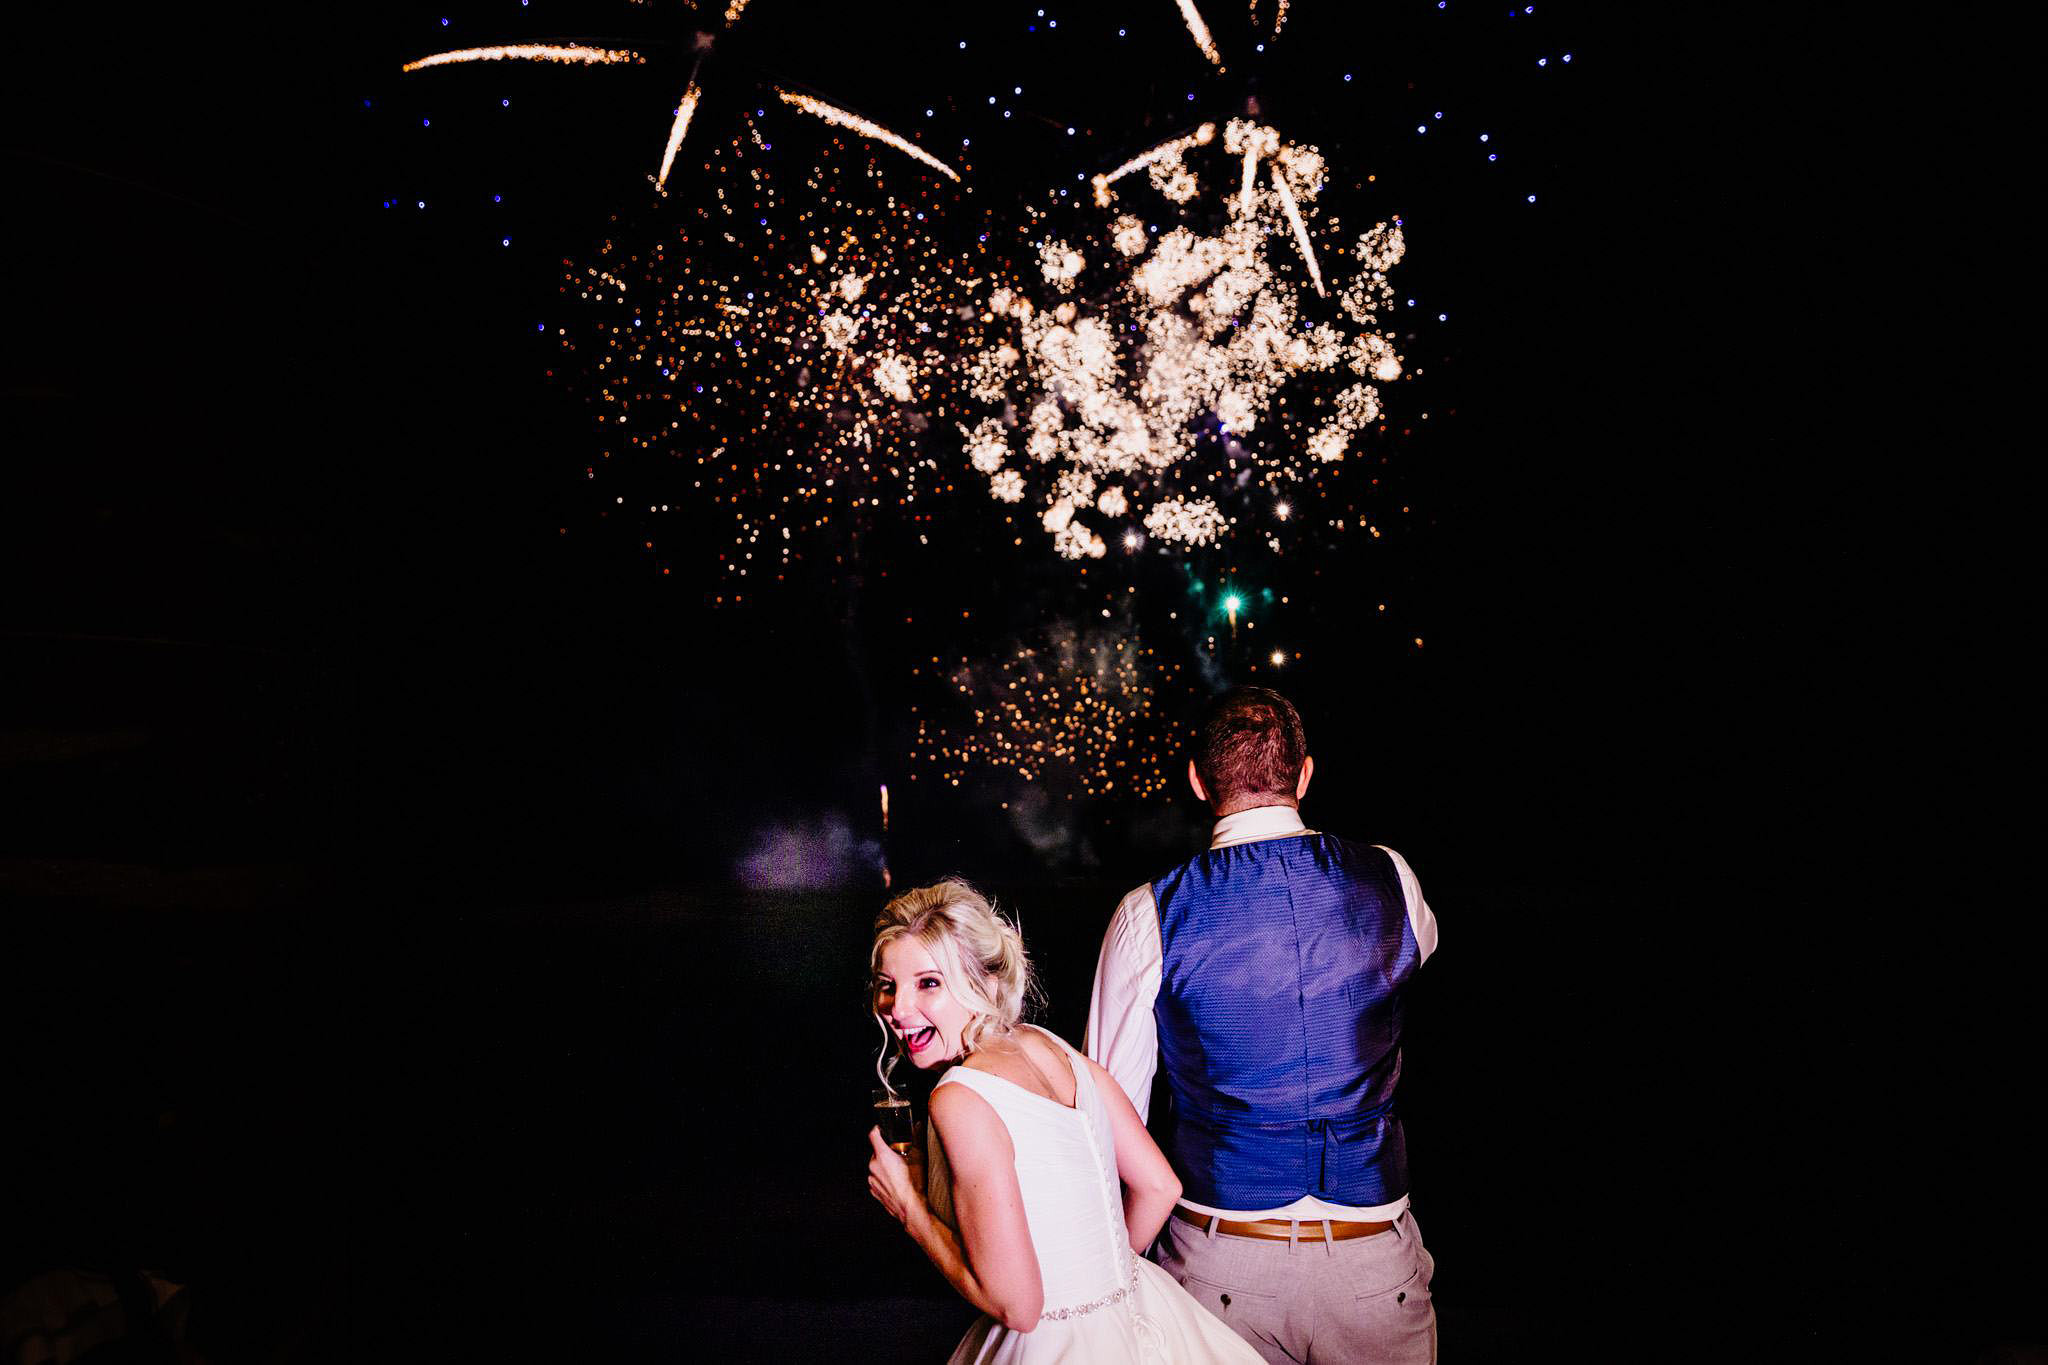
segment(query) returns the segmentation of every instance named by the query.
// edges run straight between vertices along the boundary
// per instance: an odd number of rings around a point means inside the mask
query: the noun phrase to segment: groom
[[[1086,1051],[1117,1079],[1144,1118],[1161,1061],[1170,1097],[1161,1136],[1186,1191],[1156,1251],[1163,1266],[1270,1362],[1434,1361],[1435,1322],[1430,1292],[1433,1264],[1409,1210],[1405,1146],[1397,1104],[1404,997],[1414,972],[1436,947],[1437,928],[1412,869],[1392,850],[1307,830],[1297,812],[1314,772],[1299,716],[1287,699],[1268,689],[1244,686],[1215,699],[1188,768],[1190,784],[1217,816],[1209,849],[1122,899],[1104,938],[1091,1002]]]

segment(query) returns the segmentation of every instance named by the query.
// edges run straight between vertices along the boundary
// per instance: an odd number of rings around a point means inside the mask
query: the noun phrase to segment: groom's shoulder
[[[1189,853],[1177,861],[1161,869],[1152,877],[1131,892],[1130,896],[1151,896],[1170,886],[1194,867],[1213,850],[1206,848]]]
[[[1326,831],[1310,830],[1310,837],[1324,841],[1326,846],[1340,850],[1347,856],[1371,861],[1392,863],[1399,860],[1400,855],[1392,848],[1369,839]]]
[[[1392,847],[1366,839],[1332,836],[1345,861],[1355,867],[1369,869],[1378,878],[1398,884],[1405,862],[1401,855]]]
[[[1197,852],[1166,868],[1127,891],[1119,901],[1112,915],[1112,923],[1127,923],[1135,919],[1157,920],[1159,895],[1163,892],[1169,892],[1175,881],[1198,860],[1201,854]]]

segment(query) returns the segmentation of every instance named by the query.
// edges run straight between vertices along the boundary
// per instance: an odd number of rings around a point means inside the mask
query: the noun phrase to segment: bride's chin
[[[936,1037],[925,1048],[918,1052],[908,1054],[912,1064],[919,1069],[928,1069],[960,1060],[957,1050],[952,1054],[948,1055],[941,1039]]]

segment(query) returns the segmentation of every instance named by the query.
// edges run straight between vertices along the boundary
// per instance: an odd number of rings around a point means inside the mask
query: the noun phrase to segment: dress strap
[[[1065,1057],[1076,1084],[1075,1098],[1072,1107],[1078,1109],[1082,1107],[1082,1086],[1092,1086],[1092,1080],[1081,1053],[1056,1034],[1039,1026],[1024,1024],[1050,1041]]]

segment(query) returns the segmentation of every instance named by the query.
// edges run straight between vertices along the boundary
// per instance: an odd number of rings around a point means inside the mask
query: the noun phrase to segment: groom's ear
[[[1203,803],[1209,804],[1210,798],[1200,778],[1195,760],[1189,759],[1187,774],[1189,783],[1194,793]]]
[[[1313,756],[1305,756],[1297,785],[1296,794],[1297,802],[1304,799],[1310,784],[1313,773]]]

